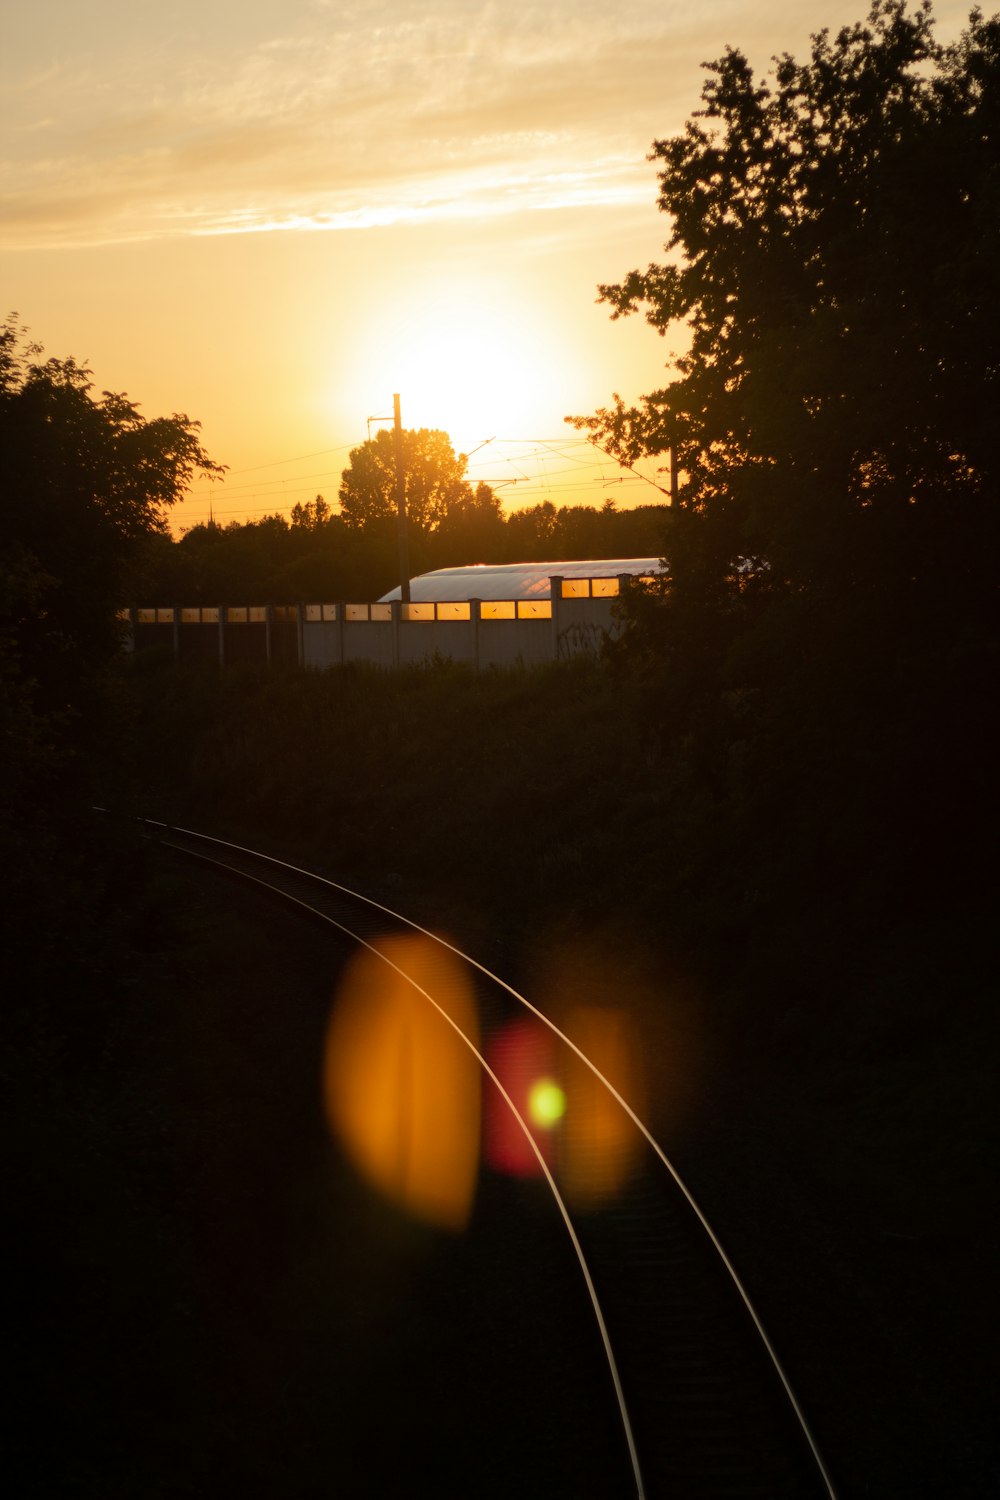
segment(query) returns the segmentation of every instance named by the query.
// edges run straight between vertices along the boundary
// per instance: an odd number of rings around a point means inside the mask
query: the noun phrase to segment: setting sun
[[[369,336],[358,367],[359,382],[381,406],[364,415],[384,415],[387,392],[402,392],[404,426],[440,428],[449,432],[457,448],[467,451],[499,431],[514,436],[528,435],[551,400],[552,390],[565,385],[568,374],[555,328],[543,309],[519,300],[513,289],[495,281],[466,279],[456,286],[443,281],[407,290],[406,296],[382,301],[369,322]]]
[[[206,451],[228,470],[224,483],[195,482],[170,516],[175,534],[212,516],[225,524],[290,511],[319,493],[335,499],[350,450],[371,435],[368,418],[389,418],[398,391],[404,426],[443,429],[467,455],[495,437],[470,463],[470,478],[501,486],[504,506],[658,503],[660,476],[625,474],[567,431],[564,415],[592,413],[618,391],[628,403],[664,385],[664,366],[686,341],[676,325],[660,341],[639,318],[612,322],[596,291],[658,258],[671,227],[659,211],[650,144],[679,129],[699,100],[703,64],[737,39],[759,59],[802,46],[812,27],[856,20],[854,0],[801,0],[800,5],[470,7],[445,0],[425,15],[392,0],[377,15],[316,0],[256,0],[235,9],[175,0],[168,29],[134,5],[124,26],[117,5],[63,6],[54,32],[42,7],[13,7],[4,35],[6,209],[0,245],[9,303],[47,354],[73,357],[93,369],[95,388],[125,392],[148,413],[182,411],[198,422]],[[938,0],[945,30],[965,21],[959,0]]]

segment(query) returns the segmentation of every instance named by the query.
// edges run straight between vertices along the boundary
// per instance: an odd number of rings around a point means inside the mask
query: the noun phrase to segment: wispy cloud
[[[425,10],[401,0],[352,6],[317,0],[178,1],[157,21],[122,0],[79,6],[51,0],[36,11],[23,6],[3,69],[6,158],[0,165],[0,243],[21,248],[294,228],[351,229],[400,221],[488,216],[538,208],[633,201],[651,190],[645,155],[654,136],[677,129],[698,98],[700,60],[730,41],[747,44],[769,16],[776,23],[784,5],[721,0],[686,6],[565,0],[544,7],[443,0]],[[59,30],[51,31],[53,8],[61,12]]]

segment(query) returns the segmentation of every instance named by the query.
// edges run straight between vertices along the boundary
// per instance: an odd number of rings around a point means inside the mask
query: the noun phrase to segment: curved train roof
[[[439,569],[414,577],[410,582],[410,597],[413,602],[446,602],[472,599],[491,600],[512,600],[550,597],[550,577],[612,577],[624,574],[639,576],[655,574],[662,569],[659,558],[642,558],[574,560],[505,564],[479,564]],[[387,602],[401,598],[398,586],[382,596],[380,602]]]

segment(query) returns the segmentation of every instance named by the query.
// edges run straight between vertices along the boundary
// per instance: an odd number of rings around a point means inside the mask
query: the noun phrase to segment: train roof
[[[410,597],[413,602],[444,602],[474,599],[488,600],[547,599],[550,595],[550,579],[555,576],[570,578],[592,577],[647,576],[661,572],[662,564],[658,558],[645,557],[496,564],[486,563],[439,569],[414,577],[410,582]],[[382,596],[380,602],[387,602],[401,598],[398,586]]]

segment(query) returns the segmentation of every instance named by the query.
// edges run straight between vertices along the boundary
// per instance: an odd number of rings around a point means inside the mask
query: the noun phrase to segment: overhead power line
[[[493,458],[486,473],[477,472],[469,482],[486,484],[499,491],[506,490],[518,508],[550,498],[559,503],[559,497],[575,491],[583,504],[588,491],[618,485],[633,490],[640,485],[651,486],[660,494],[667,493],[659,483],[599,448],[590,437],[562,433],[550,436],[518,437],[491,436],[472,446],[465,456],[469,458],[488,446]],[[338,487],[343,471],[340,467],[263,477],[264,472],[325,456],[345,453],[358,446],[354,443],[299,454],[233,470],[220,480],[205,480],[192,487],[183,508],[184,521],[190,524],[220,516],[289,515],[295,504],[301,503],[307,486],[318,491]],[[194,508],[200,500],[205,508]],[[230,480],[241,477],[239,485]]]
[[[228,475],[237,476],[331,454],[351,451],[358,443],[349,443],[334,447],[270,461],[260,464],[226,471]],[[502,438],[494,436],[484,439],[465,456],[470,457],[481,447],[494,443],[544,445],[555,444],[588,445],[589,439],[563,436],[547,438]],[[213,483],[210,479],[205,478],[195,481],[201,483]],[[225,479],[214,483],[227,484]],[[392,417],[384,419],[392,421]]]
[[[272,461],[227,472],[236,475],[250,473],[269,468],[281,466],[288,463],[303,461],[313,458],[339,452],[349,451],[353,444],[348,444],[337,447],[319,450],[309,453]],[[199,482],[212,482],[208,479]]]

